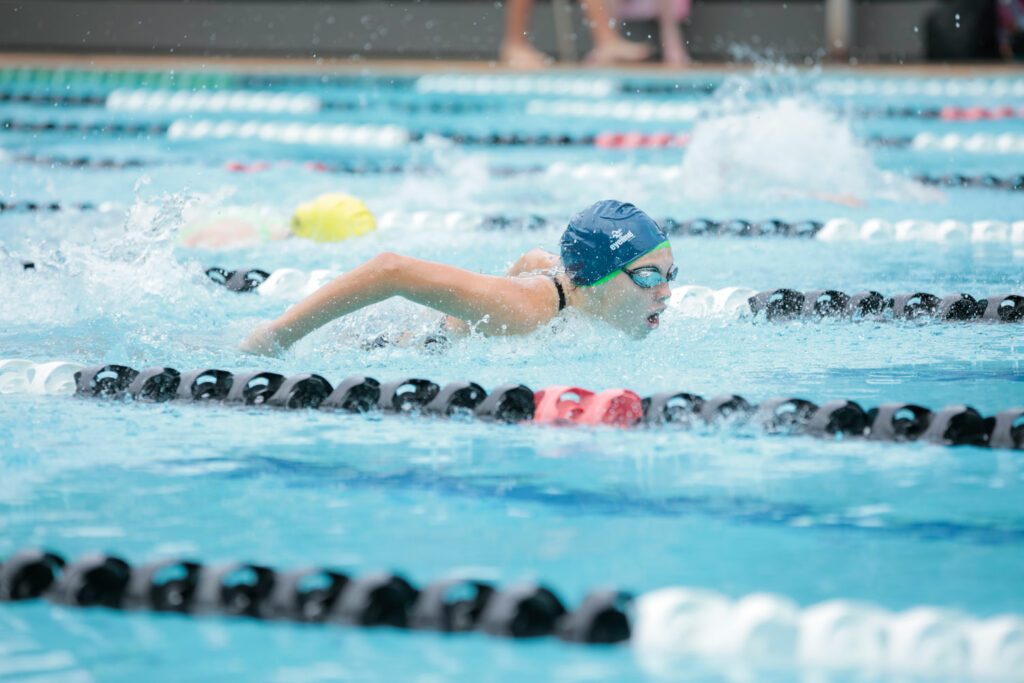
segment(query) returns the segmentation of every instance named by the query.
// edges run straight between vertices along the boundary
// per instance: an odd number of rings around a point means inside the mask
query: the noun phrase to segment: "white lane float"
[[[74,374],[86,366],[81,364],[64,361],[56,361],[40,363],[25,359],[2,359],[0,363],[0,394],[31,393],[35,394],[68,395],[75,393],[76,387]]]
[[[859,233],[860,238],[867,241],[889,241],[895,238],[895,230],[893,224],[888,220],[877,218],[873,218],[866,221],[861,225]]]
[[[36,364],[32,361],[24,359],[6,359],[0,361],[0,394],[26,393],[30,382],[29,371]]]
[[[807,664],[845,669],[871,662],[884,662],[887,656],[888,640],[888,623],[891,619],[891,613],[870,604],[841,600],[831,600],[807,608],[800,616],[798,658]]]
[[[802,608],[784,596],[762,593],[751,594],[734,601],[714,591],[687,587],[667,587],[637,597],[631,645],[638,662],[648,671],[677,678],[681,671],[693,671],[697,657],[728,667],[789,667],[815,672],[840,671],[852,680],[894,675],[941,676],[945,680],[967,680],[982,676],[998,680],[1017,680],[1024,669],[1024,616],[1010,613],[983,619],[932,606],[919,606],[897,613],[874,604],[835,599]]]
[[[820,241],[852,241],[860,238],[860,229],[858,225],[851,220],[843,218],[835,218],[827,221],[822,228],[816,235],[816,239]]]
[[[277,298],[300,298],[305,292],[310,280],[309,274],[298,269],[288,268],[274,270],[255,290],[261,295]]]

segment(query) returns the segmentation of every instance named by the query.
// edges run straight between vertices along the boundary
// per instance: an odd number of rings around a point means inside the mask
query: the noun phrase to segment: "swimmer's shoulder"
[[[518,259],[507,271],[507,276],[534,275],[549,275],[557,271],[561,265],[560,258],[556,255],[541,248],[534,248]]]

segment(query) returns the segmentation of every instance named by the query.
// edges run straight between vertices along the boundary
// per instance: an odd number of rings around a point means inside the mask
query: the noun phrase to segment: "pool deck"
[[[397,60],[334,58],[217,57],[103,54],[0,52],[0,68],[28,68],[116,70],[152,70],[179,69],[191,71],[213,70],[219,72],[300,73],[450,73],[454,72],[520,74],[524,73],[585,74],[599,74],[606,69],[573,64],[557,65],[538,71],[524,71],[507,68],[493,61]],[[950,65],[923,63],[901,64],[855,64],[826,62],[815,67],[796,66],[800,69],[820,68],[826,72],[890,76],[961,77],[1024,76],[1024,70],[1019,63],[975,63]],[[692,75],[751,70],[755,67],[748,63],[703,62],[685,70],[653,64],[618,66],[613,70],[662,77],[675,73]]]

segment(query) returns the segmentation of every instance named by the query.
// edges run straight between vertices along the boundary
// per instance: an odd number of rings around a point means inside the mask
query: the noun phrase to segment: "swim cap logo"
[[[611,244],[610,249],[611,251],[615,251],[626,243],[634,238],[635,236],[631,230],[624,235],[623,234],[622,230],[616,229],[611,232],[611,236],[615,241]]]

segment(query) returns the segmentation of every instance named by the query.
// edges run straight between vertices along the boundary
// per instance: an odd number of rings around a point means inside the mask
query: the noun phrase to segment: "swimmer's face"
[[[650,288],[640,288],[625,272],[619,272],[615,277],[598,287],[597,313],[603,319],[624,332],[637,339],[644,338],[660,325],[660,315],[664,310],[671,293],[667,281]],[[658,269],[665,276],[673,264],[674,260],[671,248],[664,248],[652,252],[636,260],[628,266],[629,271],[652,266]]]

